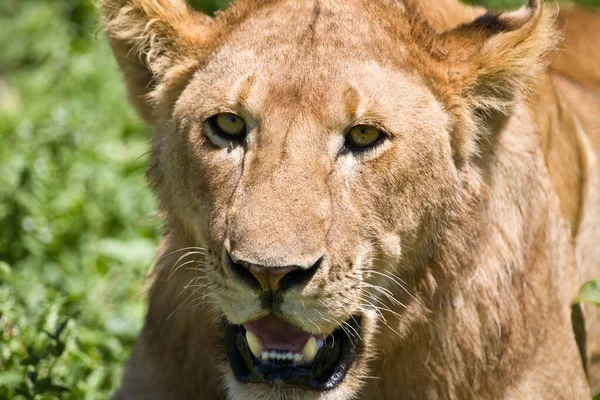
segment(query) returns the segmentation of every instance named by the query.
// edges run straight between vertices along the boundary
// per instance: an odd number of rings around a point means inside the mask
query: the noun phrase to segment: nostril
[[[323,260],[323,256],[317,262],[307,269],[302,269],[298,268],[288,273],[280,279],[279,284],[280,290],[286,290],[294,287],[295,286],[303,286],[307,284],[313,277],[319,268]]]
[[[261,284],[255,277],[251,271],[243,265],[234,261],[228,252],[226,252],[226,262],[231,272],[253,289],[261,289]]]

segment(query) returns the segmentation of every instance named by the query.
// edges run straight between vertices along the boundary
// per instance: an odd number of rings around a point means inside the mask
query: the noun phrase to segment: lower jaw
[[[314,361],[309,364],[295,365],[289,362],[269,361],[265,362],[257,359],[252,356],[245,337],[245,329],[238,325],[227,325],[225,329],[225,339],[229,361],[236,379],[243,383],[274,384],[281,386],[294,387],[317,391],[325,391],[334,389],[343,381],[347,373],[355,361],[360,356],[361,346],[361,316],[351,318],[347,323],[350,327],[344,331],[340,328],[327,337],[325,344],[316,355]]]

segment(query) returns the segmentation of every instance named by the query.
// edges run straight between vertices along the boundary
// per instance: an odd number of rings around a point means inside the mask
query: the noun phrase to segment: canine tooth
[[[262,351],[263,345],[260,338],[256,335],[249,331],[246,331],[246,339],[251,352],[256,358],[260,358],[262,354]]]
[[[303,359],[307,362],[312,362],[314,359],[316,355],[317,351],[317,345],[315,337],[311,337],[306,343],[303,349]]]
[[[299,353],[295,353],[297,354],[294,354],[293,358],[294,362],[298,363],[298,362],[302,361],[303,355]]]

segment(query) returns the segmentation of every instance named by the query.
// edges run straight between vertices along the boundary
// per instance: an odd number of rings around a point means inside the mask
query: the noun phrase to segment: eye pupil
[[[349,130],[347,135],[345,144],[347,148],[358,150],[366,149],[375,145],[379,142],[384,135],[380,130],[374,127],[366,125],[358,125]]]

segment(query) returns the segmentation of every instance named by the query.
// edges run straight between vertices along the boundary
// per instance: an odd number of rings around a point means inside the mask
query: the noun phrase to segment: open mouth
[[[246,325],[228,325],[225,330],[225,338],[229,360],[237,380],[244,383],[264,383],[293,386],[320,391],[332,390],[343,380],[357,356],[361,342],[360,335],[361,325],[360,317],[353,317],[344,324],[344,328],[340,328],[329,335],[316,335],[301,330],[271,314]]]

